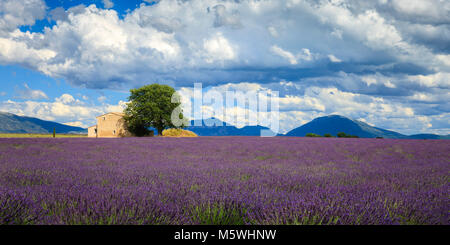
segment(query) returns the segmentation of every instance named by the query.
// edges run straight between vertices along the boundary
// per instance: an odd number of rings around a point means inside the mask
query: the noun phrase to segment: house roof
[[[120,116],[124,116],[125,114],[124,113],[116,112],[110,112],[96,117],[97,118],[110,114],[114,114]]]

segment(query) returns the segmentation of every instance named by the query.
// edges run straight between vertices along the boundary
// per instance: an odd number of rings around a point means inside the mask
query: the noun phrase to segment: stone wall
[[[96,132],[97,126],[92,126],[88,128],[88,137],[97,137]]]
[[[121,137],[130,136],[130,134],[126,129],[124,120],[122,114],[110,113],[101,116],[97,118],[97,131],[98,137]]]

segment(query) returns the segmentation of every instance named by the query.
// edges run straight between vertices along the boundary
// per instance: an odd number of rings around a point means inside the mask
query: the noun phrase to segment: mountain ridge
[[[277,134],[277,136],[288,136],[304,137],[308,133],[312,133],[321,135],[328,134],[336,136],[338,132],[343,132],[347,134],[356,135],[361,138],[374,138],[378,137],[400,139],[450,139],[450,135],[424,134],[405,135],[397,132],[372,126],[366,123],[339,115],[330,115],[316,118],[309,122],[291,130],[285,134]],[[31,117],[20,116],[10,113],[4,112],[0,112],[0,133],[29,133],[48,134],[53,132],[54,127],[57,133],[68,133],[80,134],[87,133],[87,129],[62,124]],[[261,136],[262,130],[270,130],[269,128],[258,125],[250,125],[239,128],[233,125],[228,124],[216,118],[210,118],[201,120],[191,120],[190,123],[185,129],[192,131],[200,136]]]
[[[261,136],[262,130],[271,130],[268,128],[263,126],[257,125],[248,125],[241,128],[237,128],[236,126],[230,125],[218,119],[213,117],[214,118],[209,118],[201,120],[190,120],[190,126],[188,126],[184,129],[190,130],[200,136]],[[270,131],[272,135],[276,135],[274,132]],[[195,126],[200,125],[202,126]],[[215,126],[220,125],[222,126]]]
[[[374,138],[378,137],[398,139],[450,139],[450,135],[423,134],[405,135],[397,132],[376,127],[360,121],[352,119],[339,115],[330,115],[316,118],[309,122],[291,130],[283,136],[293,136],[302,137],[309,133],[313,133],[319,135],[330,134],[336,137],[339,132],[343,132],[347,134],[355,135],[361,138]]]
[[[21,116],[6,112],[0,112],[0,133],[25,133],[42,134],[46,134],[53,133],[53,129],[55,129],[56,133],[71,134],[78,134],[87,133],[87,129],[79,127],[72,126],[66,125],[59,123],[40,119],[31,117]]]

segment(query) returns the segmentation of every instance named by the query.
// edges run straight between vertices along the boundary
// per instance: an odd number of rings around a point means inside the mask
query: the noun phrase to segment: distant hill
[[[362,138],[373,138],[377,137],[401,139],[450,139],[450,135],[423,134],[405,135],[392,131],[371,126],[363,122],[336,115],[329,115],[331,116],[320,117],[309,122],[284,134],[279,134],[276,136],[294,136],[303,137],[308,133],[323,135],[328,133],[335,136],[340,132],[344,132],[347,134],[356,135]],[[88,130],[80,127],[75,127],[36,118],[20,116],[9,113],[0,112],[0,133],[28,133],[47,134],[52,133],[55,127],[56,133],[63,134],[86,134]],[[226,123],[216,118],[210,118],[202,120],[191,120],[191,126],[184,128],[193,132],[199,136],[260,136],[262,130],[269,130],[269,128],[258,125],[248,126],[238,128],[232,125],[226,125]],[[215,124],[223,126],[207,126]],[[202,126],[195,126],[196,122]]]
[[[407,138],[412,139],[450,139],[450,135],[444,135],[428,134],[417,134],[413,135],[407,136]]]
[[[450,139],[450,135],[443,136],[432,134],[426,134],[406,135],[393,131],[371,126],[363,122],[338,115],[329,115],[331,116],[320,117],[315,119],[310,122],[292,130],[285,134],[279,134],[276,136],[294,136],[303,137],[308,133],[323,135],[328,133],[336,137],[339,132],[344,132],[351,135],[356,135],[361,138],[374,138],[378,137],[398,139]],[[216,118],[208,118],[210,119],[198,120],[191,120],[191,126],[184,128],[191,131],[200,136],[260,136],[261,130],[269,130],[269,128],[257,125],[238,128],[232,125],[226,125],[226,123]],[[209,125],[215,125],[223,125],[221,126],[206,126]],[[197,121],[198,126],[194,126]]]
[[[408,136],[397,132],[383,129],[371,126],[366,123],[357,120],[353,120],[339,115],[331,115],[317,118],[307,123],[286,133],[285,136],[298,136],[302,137],[309,133],[323,135],[328,133],[336,137],[338,132],[345,132],[346,134],[355,135],[364,138],[374,138],[378,137],[398,139],[448,139],[448,136],[443,136],[431,134],[420,134]]]
[[[56,133],[65,134],[74,133],[76,134],[87,133],[87,130],[83,128],[70,126],[54,122],[42,120],[37,118],[27,117],[15,115],[10,113],[0,112],[0,133],[29,133],[44,134],[53,133],[53,130],[55,127]]]
[[[247,126],[240,128],[230,125],[226,125],[226,123],[216,118],[210,118],[202,120],[191,120],[191,126],[186,127],[185,129],[192,131],[200,136],[261,136],[261,130],[269,130],[269,128],[257,125],[253,126]],[[210,125],[223,125],[221,126],[208,126]],[[201,126],[194,126],[196,125],[203,125]]]
[[[355,135],[364,138],[373,138],[377,137],[390,138],[405,138],[408,136],[392,131],[386,130],[379,128],[373,127],[363,122],[357,120],[353,120],[339,115],[332,115],[316,118],[310,122],[292,130],[285,135],[288,136],[304,136],[308,133],[313,133],[321,135],[328,133],[335,136],[340,132],[344,132],[348,134]]]

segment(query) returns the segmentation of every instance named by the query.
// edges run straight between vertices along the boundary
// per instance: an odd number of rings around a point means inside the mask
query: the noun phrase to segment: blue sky
[[[450,134],[450,5],[449,1],[391,0],[357,1],[353,0],[313,0],[259,1],[195,0],[129,1],[107,0],[85,1],[51,1],[35,0],[23,1],[1,0],[0,8],[0,110],[85,127],[95,123],[95,116],[104,112],[121,110],[127,100],[129,89],[156,82],[174,86],[183,95],[191,94],[194,83],[201,82],[205,88],[223,93],[227,90],[268,92],[280,91],[280,132],[286,132],[319,116],[339,114],[364,121],[370,124],[407,134],[422,133]],[[245,117],[246,108],[237,108],[236,112]]]

